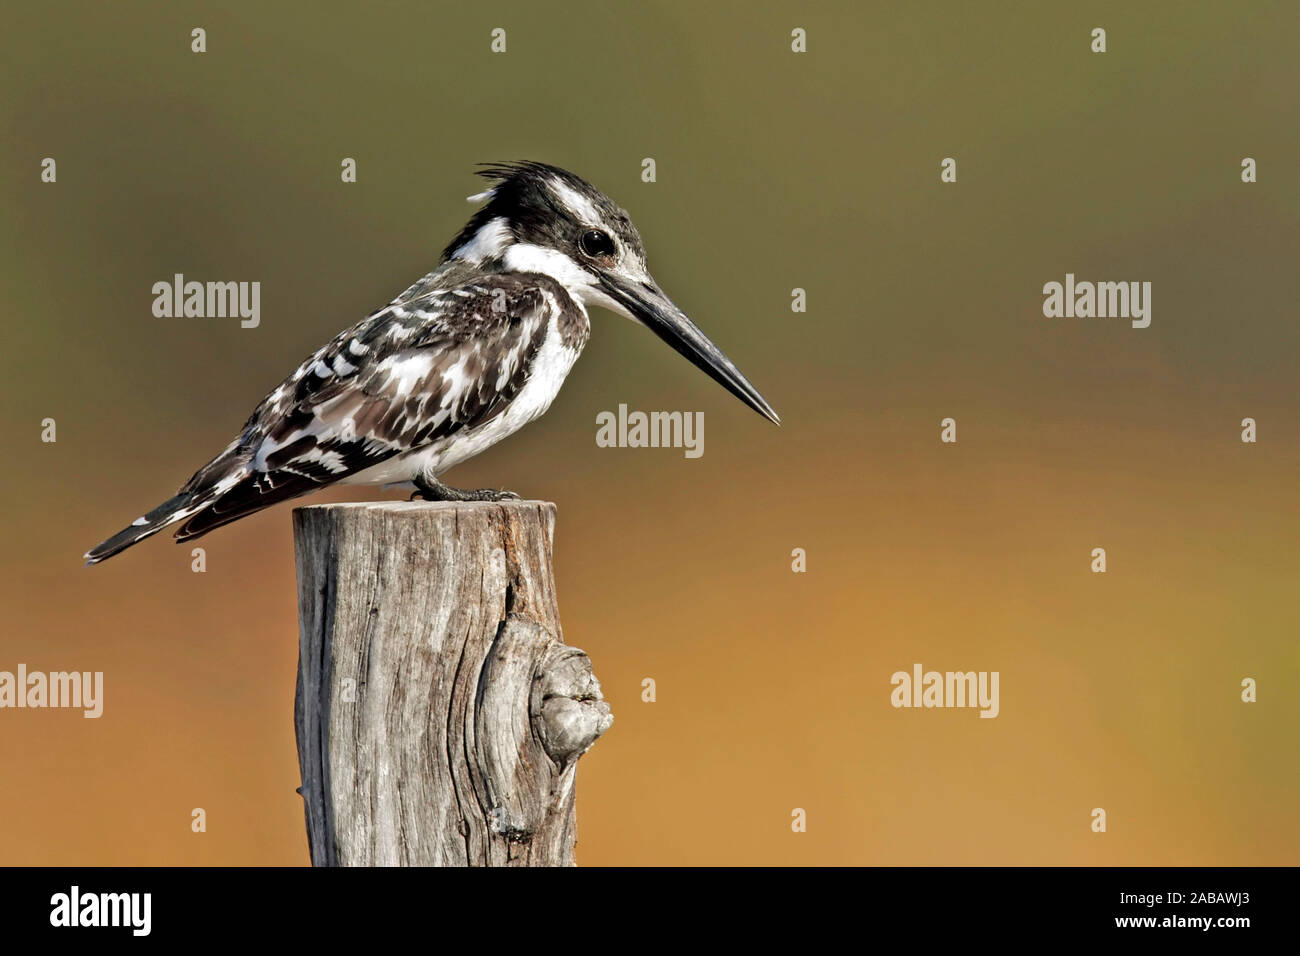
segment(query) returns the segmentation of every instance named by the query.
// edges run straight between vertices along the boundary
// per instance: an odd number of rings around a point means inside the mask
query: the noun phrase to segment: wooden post
[[[381,502],[303,507],[293,511],[300,617],[300,655],[295,720],[312,865],[572,865],[575,839],[574,781],[577,760],[613,722],[585,652],[563,644],[551,564],[555,505],[534,500],[496,503]]]

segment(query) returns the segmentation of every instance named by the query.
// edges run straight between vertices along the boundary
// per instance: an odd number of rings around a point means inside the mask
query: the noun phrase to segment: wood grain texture
[[[572,865],[575,840],[574,784],[577,760],[613,722],[585,652],[563,644],[552,569],[553,503],[527,501],[495,503],[389,502],[311,506],[294,510],[300,621],[300,657],[295,717],[309,845],[313,865]]]

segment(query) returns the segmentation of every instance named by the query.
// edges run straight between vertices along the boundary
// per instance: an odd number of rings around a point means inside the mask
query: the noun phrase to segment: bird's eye
[[[607,233],[597,230],[589,230],[582,235],[579,242],[582,252],[586,255],[593,258],[606,257],[615,255],[616,249],[614,242]]]

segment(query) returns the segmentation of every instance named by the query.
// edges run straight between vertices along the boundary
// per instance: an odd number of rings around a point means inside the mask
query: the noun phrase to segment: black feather
[[[169,525],[181,519],[194,504],[195,494],[184,492],[169,499],[142,517],[146,520],[141,524],[132,524],[90,550],[84,555],[87,565],[97,564],[163,529]]]

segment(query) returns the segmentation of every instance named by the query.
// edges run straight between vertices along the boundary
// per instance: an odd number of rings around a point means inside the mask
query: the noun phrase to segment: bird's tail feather
[[[183,492],[164,502],[119,532],[88,551],[84,556],[88,565],[93,565],[110,557],[175,523],[191,516],[211,503],[211,496],[192,492]]]

